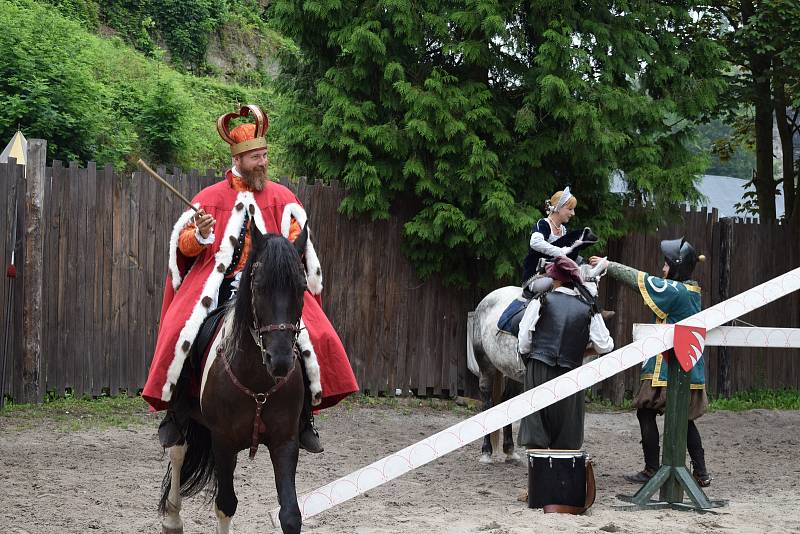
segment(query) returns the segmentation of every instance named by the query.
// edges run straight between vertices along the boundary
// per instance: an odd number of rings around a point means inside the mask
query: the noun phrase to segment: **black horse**
[[[164,534],[176,534],[184,532],[180,516],[181,498],[195,495],[209,485],[215,493],[215,509],[218,519],[217,534],[227,534],[237,505],[233,482],[238,452],[249,448],[251,459],[260,443],[267,446],[272,461],[280,506],[279,520],[284,533],[300,533],[301,515],[296,496],[295,479],[299,448],[298,425],[304,394],[303,377],[296,347],[306,282],[299,255],[305,248],[308,233],[305,228],[293,244],[281,236],[260,233],[253,224],[251,251],[242,275],[237,296],[229,305],[220,333],[213,342],[202,370],[200,396],[195,400],[185,444],[169,448],[170,465],[164,478],[160,508],[164,516],[161,529]]]

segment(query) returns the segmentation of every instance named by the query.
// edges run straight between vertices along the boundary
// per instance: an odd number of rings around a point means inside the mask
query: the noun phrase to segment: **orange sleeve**
[[[183,255],[187,257],[197,257],[204,249],[206,247],[198,242],[195,236],[195,224],[191,223],[186,225],[179,235],[178,244],[178,248]]]
[[[296,219],[292,216],[291,220],[288,238],[288,240],[292,242],[299,236],[302,231],[302,229],[300,225]]]

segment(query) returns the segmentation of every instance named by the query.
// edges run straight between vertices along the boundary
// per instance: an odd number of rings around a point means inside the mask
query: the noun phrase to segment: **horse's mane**
[[[259,272],[266,272],[265,292],[272,293],[277,287],[289,291],[290,295],[302,294],[305,289],[306,283],[297,251],[288,240],[278,235],[268,234],[263,237],[262,246],[257,250],[253,248],[243,269],[236,295],[229,301],[224,322],[225,340],[225,355],[230,360],[241,343],[243,336],[251,336],[249,329],[253,323],[251,283],[253,262],[260,261]]]

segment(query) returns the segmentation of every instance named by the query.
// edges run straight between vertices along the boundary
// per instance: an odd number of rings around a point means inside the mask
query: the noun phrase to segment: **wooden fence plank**
[[[167,271],[167,244],[173,224],[184,208],[151,180],[137,174],[133,182],[116,176],[108,166],[100,174],[90,165],[88,171],[73,166],[66,170],[55,161],[47,186],[43,264],[48,268],[42,298],[45,305],[43,347],[46,388],[97,394],[101,389],[137,391],[143,384],[156,339],[163,286]],[[477,381],[465,367],[466,315],[487,291],[446,288],[437,277],[421,282],[402,252],[403,222],[408,216],[401,209],[388,221],[370,221],[359,216],[348,220],[337,212],[345,191],[340,185],[301,180],[289,184],[309,212],[314,242],[323,265],[325,309],[346,347],[361,387],[374,393],[413,389],[422,394],[476,393]],[[719,301],[719,227],[714,210],[684,211],[680,219],[651,234],[636,234],[608,244],[609,258],[658,275],[661,267],[660,240],[684,235],[710,260],[696,268],[705,307]],[[735,294],[794,266],[800,257],[798,242],[785,228],[744,220],[731,222],[735,267],[730,274],[730,294]],[[729,348],[731,392],[758,386],[800,387],[798,352]],[[632,322],[649,322],[652,316],[637,293],[606,278],[600,288],[605,306],[618,312],[610,327],[618,347],[629,341]],[[760,325],[795,326],[800,319],[800,298],[793,295],[743,319]],[[217,173],[174,170],[167,178],[189,198],[218,179]],[[616,401],[634,393],[639,385],[638,370],[630,370],[603,383],[595,391]],[[717,375],[720,363],[716,348],[707,352],[709,393],[720,390]],[[0,229],[9,232],[9,180],[0,185],[0,202],[6,207]],[[19,365],[11,364],[5,387],[18,387]],[[0,179],[16,172],[0,164]],[[7,256],[11,246],[7,238],[0,246]]]

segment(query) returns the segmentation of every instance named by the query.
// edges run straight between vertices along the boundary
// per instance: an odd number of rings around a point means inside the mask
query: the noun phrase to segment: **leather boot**
[[[656,471],[649,468],[645,468],[645,469],[641,471],[634,474],[630,474],[624,475],[624,479],[630,482],[639,484],[643,484],[647,482],[655,475]]]
[[[299,444],[301,448],[311,453],[320,453],[324,451],[324,448],[319,437],[319,434],[314,424],[314,419],[311,407],[311,395],[309,391],[306,391],[303,409],[300,416],[299,427]]]
[[[311,402],[312,396],[310,389],[310,382],[306,374],[305,365],[301,365],[304,385],[304,400],[299,422],[299,447],[311,453],[320,453],[324,451],[318,432],[314,424],[314,420]]]
[[[689,424],[687,438],[687,446],[691,461],[693,477],[701,487],[706,487],[710,486],[712,479],[707,470],[704,452],[700,435],[694,422],[690,420]]]
[[[160,424],[158,430],[158,435],[160,443],[165,449],[176,445],[183,445],[186,441],[186,432],[189,425],[191,406],[188,392],[186,391],[187,375],[186,365],[182,372],[174,389],[171,401],[164,418]]]
[[[158,432],[159,442],[163,448],[167,448],[185,443],[185,433],[188,422],[188,418],[171,408],[167,410],[164,418],[159,425]]]

